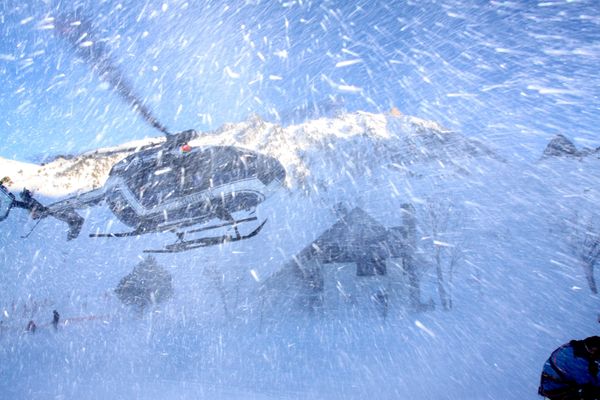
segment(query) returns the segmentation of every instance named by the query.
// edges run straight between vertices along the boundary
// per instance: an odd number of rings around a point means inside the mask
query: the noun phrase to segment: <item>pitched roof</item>
[[[388,230],[361,208],[356,207],[341,218],[314,241],[303,249],[294,259],[299,260],[316,260],[323,263],[336,262],[351,262],[374,253],[379,254],[383,251],[382,247],[387,247]]]

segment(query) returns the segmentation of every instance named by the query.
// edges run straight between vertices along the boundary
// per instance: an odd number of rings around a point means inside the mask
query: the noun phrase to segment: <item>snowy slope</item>
[[[51,219],[43,220],[28,239],[19,238],[34,224],[17,209],[1,227],[0,236],[3,279],[0,285],[0,305],[4,313],[0,393],[9,398],[59,397],[66,398],[352,398],[429,399],[535,399],[539,371],[550,350],[569,339],[597,333],[598,298],[588,289],[583,270],[571,254],[567,238],[572,221],[594,215],[599,198],[600,159],[549,159],[525,165],[503,159],[499,150],[444,129],[435,123],[408,116],[395,117],[359,112],[282,128],[255,117],[243,123],[227,125],[196,140],[191,145],[233,144],[270,154],[280,159],[288,174],[287,187],[267,201],[258,212],[269,220],[258,237],[246,241],[172,255],[158,255],[157,260],[173,274],[176,298],[142,319],[121,308],[111,291],[138,261],[143,249],[174,240],[168,233],[128,239],[89,239],[88,232],[124,229],[106,208],[98,207],[89,210],[81,237],[66,243],[63,225]],[[367,304],[358,303],[343,310],[326,304],[318,314],[284,308],[274,315],[262,307],[261,289],[292,257],[336,221],[338,207],[361,207],[386,228],[401,225],[400,205],[409,202],[417,208],[418,250],[422,265],[423,301],[434,301],[436,310],[416,313],[397,296],[385,320]],[[101,185],[113,164],[142,142],[36,166],[0,159],[0,171],[8,171],[17,191],[22,185],[35,190],[47,200]],[[450,222],[435,242],[446,249],[460,248],[461,258],[452,275],[453,310],[441,311],[435,272],[435,248],[428,216],[433,206]],[[48,321],[54,307],[66,318],[97,316],[86,322],[74,319],[56,334],[47,328],[32,336],[19,332],[29,318]],[[344,265],[333,265],[327,275],[346,282],[356,281],[354,291],[371,290],[382,282],[357,281]],[[325,288],[330,293],[337,293],[336,285]],[[446,263],[451,251],[442,254]]]

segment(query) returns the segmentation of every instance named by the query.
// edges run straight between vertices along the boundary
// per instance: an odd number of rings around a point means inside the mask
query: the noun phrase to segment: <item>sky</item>
[[[111,58],[156,117],[173,132],[186,129],[212,130],[228,122],[241,121],[254,114],[285,124],[300,122],[302,115],[294,110],[309,109],[386,112],[395,107],[407,114],[430,119],[472,137],[483,138],[512,155],[529,158],[539,154],[549,139],[560,132],[583,146],[598,147],[600,79],[595,69],[600,60],[600,6],[594,1],[392,1],[234,1],[225,3],[218,1],[153,0],[127,3],[112,0],[67,2],[56,0],[7,1],[0,3],[0,108],[2,112],[0,157],[36,162],[60,153],[73,153],[161,134],[146,125],[51,29],[52,17],[80,9],[90,19],[99,39],[109,45]]]

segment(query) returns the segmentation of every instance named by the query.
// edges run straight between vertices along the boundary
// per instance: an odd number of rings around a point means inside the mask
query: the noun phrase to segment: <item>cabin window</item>
[[[174,196],[177,192],[181,181],[180,174],[180,169],[177,165],[175,157],[168,153],[164,153],[159,155],[154,155],[145,159],[137,166],[128,180],[128,185],[137,198],[144,207],[154,207]]]

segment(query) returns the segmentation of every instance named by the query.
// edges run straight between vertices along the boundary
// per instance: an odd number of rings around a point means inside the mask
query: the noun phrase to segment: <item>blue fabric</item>
[[[596,388],[600,386],[600,375],[595,367],[595,374],[590,373],[590,363],[595,361],[590,361],[581,350],[584,343],[578,341],[573,341],[560,347],[554,351],[543,367],[540,393],[547,396],[556,393],[570,392],[588,386]]]

